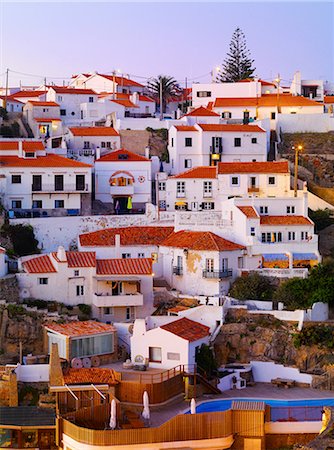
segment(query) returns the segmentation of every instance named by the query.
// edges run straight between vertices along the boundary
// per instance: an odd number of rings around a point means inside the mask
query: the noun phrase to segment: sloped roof
[[[21,98],[28,97],[38,97],[42,95],[46,94],[46,91],[40,91],[34,90],[36,91],[19,91],[8,96],[8,98],[14,98],[19,97],[17,98],[23,97]]]
[[[287,225],[291,226],[306,225],[313,225],[313,224],[309,218],[302,216],[261,216],[260,219],[260,224],[263,225]]]
[[[246,107],[250,106],[257,107],[277,107],[277,104],[282,107],[307,106],[322,106],[315,101],[305,97],[301,96],[294,96],[291,94],[280,94],[278,97],[277,94],[264,94],[260,97],[253,97],[223,98],[216,98],[214,104],[214,108],[223,107],[239,107],[237,106]]]
[[[215,166],[200,166],[193,168],[186,171],[177,175],[172,176],[169,178],[174,178],[178,179],[189,178],[212,179],[215,179],[217,176],[217,167]]]
[[[94,90],[90,89],[76,88],[71,88],[59,86],[50,86],[55,92],[60,94],[79,95],[97,95],[97,94]]]
[[[42,141],[34,140],[28,140],[22,142],[22,147],[24,151],[32,151],[43,150],[45,149],[44,145]],[[18,150],[19,148],[19,141],[17,140],[0,140],[0,150]]]
[[[96,163],[103,162],[118,162],[123,163],[135,161],[142,162],[151,162],[151,160],[145,157],[132,152],[123,148],[111,152],[107,154],[102,156],[97,160],[95,161]]]
[[[53,273],[57,272],[56,269],[52,263],[51,258],[47,255],[43,255],[35,257],[34,257],[22,263],[22,265],[25,271],[29,273]]]
[[[193,116],[197,117],[200,116],[206,117],[207,116],[220,117],[219,114],[216,113],[211,110],[206,108],[202,106],[199,107],[184,115],[183,117],[190,116],[190,117]]]
[[[69,127],[69,129],[74,136],[119,136],[119,134],[114,128],[110,127]]]
[[[45,325],[45,328],[54,332],[71,337],[91,335],[101,334],[105,333],[116,332],[116,328],[112,325],[94,321],[91,320],[87,321],[72,321],[68,323],[61,324],[51,323]]]
[[[182,230],[171,234],[165,241],[161,243],[161,246],[173,247],[180,248],[184,248],[192,250],[196,250],[217,251],[231,251],[244,249],[246,247],[225,239],[211,232],[207,231],[186,231]]]
[[[257,212],[253,206],[237,206],[238,209],[248,218],[259,218],[259,216],[257,213]]]
[[[69,268],[90,267],[95,267],[96,265],[96,253],[91,251],[85,252],[84,250],[83,252],[79,251],[66,251],[66,253],[67,263]],[[54,259],[58,262],[60,262],[60,261],[57,256],[57,252],[53,252],[52,255]]]
[[[131,101],[128,99],[116,99],[114,100],[110,100],[110,101],[125,107],[128,108],[139,108],[139,106],[135,104]]]
[[[198,130],[195,126],[183,125],[175,125],[175,128],[180,132],[198,132]]]
[[[288,161],[279,162],[274,161],[272,162],[222,162],[218,164],[218,174],[229,174],[252,173],[289,173],[289,168]]]
[[[34,101],[30,100],[26,103],[32,104],[33,106],[48,107],[58,107],[61,106],[57,103],[52,101]]]
[[[152,275],[152,258],[121,258],[119,259],[100,259],[96,261],[96,273],[99,275]]]
[[[115,373],[113,369],[103,368],[79,368],[81,369],[70,368],[64,375],[64,383],[69,385],[82,384],[103,384],[114,385],[118,384],[118,380],[115,377]]]
[[[133,80],[128,78],[110,75],[97,73],[96,75],[98,75],[111,81],[115,80],[115,83],[125,86],[143,87],[145,86]]]
[[[198,124],[198,125],[203,131],[210,132],[252,132],[250,133],[260,132],[265,133],[265,130],[257,125],[232,124]]]
[[[209,335],[210,328],[204,325],[186,318],[182,318],[176,321],[160,326],[160,328],[190,342],[193,342],[204,338]]]
[[[91,165],[77,161],[68,158],[53,154],[49,154],[44,156],[38,156],[35,158],[21,158],[17,156],[1,156],[0,166],[17,167],[59,167],[90,168]]]

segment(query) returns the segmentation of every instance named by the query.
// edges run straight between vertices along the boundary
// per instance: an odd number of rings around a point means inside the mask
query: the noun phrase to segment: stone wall
[[[17,281],[15,275],[9,275],[4,278],[0,278],[0,301],[15,302],[15,303],[19,301],[19,289]]]
[[[18,387],[16,374],[12,372],[6,370],[0,372],[0,406],[9,406],[11,407],[18,406]]]

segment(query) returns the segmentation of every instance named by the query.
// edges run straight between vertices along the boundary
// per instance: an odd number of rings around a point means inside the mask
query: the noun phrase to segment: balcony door
[[[76,189],[77,191],[81,191],[85,190],[85,175],[76,175]]]
[[[64,189],[64,176],[62,175],[55,175],[54,179],[55,185],[55,191],[63,191]]]
[[[223,272],[227,272],[228,270],[228,258],[222,258],[221,263],[221,271]]]
[[[42,189],[42,175],[33,175],[32,180],[32,190],[35,191],[41,191]]]

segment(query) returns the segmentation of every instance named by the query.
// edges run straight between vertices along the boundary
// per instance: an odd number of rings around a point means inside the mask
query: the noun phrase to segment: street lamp
[[[294,197],[297,197],[298,181],[298,162],[299,152],[301,152],[303,151],[303,147],[302,145],[295,146],[293,146],[292,149],[294,150],[295,154],[295,158],[294,177]]]

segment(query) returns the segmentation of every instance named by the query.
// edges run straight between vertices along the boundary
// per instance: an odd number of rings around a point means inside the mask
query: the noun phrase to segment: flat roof
[[[44,426],[54,427],[56,423],[56,418],[55,411],[50,408],[41,408],[34,406],[20,406],[18,407],[0,407],[0,426],[34,427],[46,427]]]

